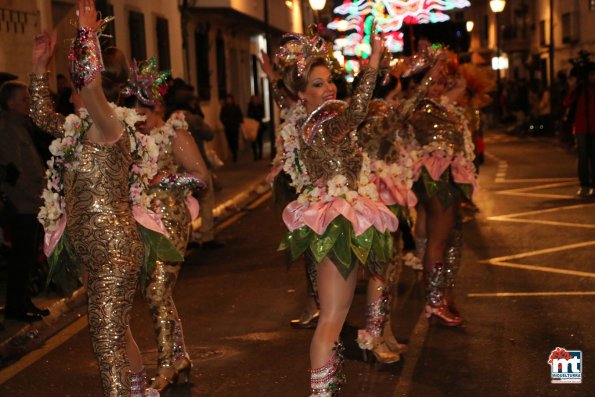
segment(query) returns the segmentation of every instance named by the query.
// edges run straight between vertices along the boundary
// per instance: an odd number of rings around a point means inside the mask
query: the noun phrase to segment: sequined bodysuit
[[[176,361],[186,354],[182,333],[181,322],[172,295],[182,262],[165,262],[158,259],[153,273],[145,289],[145,298],[149,306],[155,332],[157,336],[158,352],[158,368],[173,367]],[[169,239],[180,252],[184,253],[190,236],[191,228],[191,217],[185,202],[186,189],[167,189],[156,187],[150,190],[154,204],[153,211],[161,216],[162,221],[169,234]],[[166,146],[165,153],[159,159],[158,165],[160,173],[176,174],[179,170],[174,158],[172,144]]]
[[[88,274],[88,303],[89,325],[92,343],[99,365],[105,397],[126,397],[130,396],[129,363],[126,354],[126,343],[125,336],[138,277],[144,258],[144,247],[131,211],[128,178],[131,161],[129,140],[125,134],[116,144],[98,144],[83,139],[77,167],[65,173],[64,179],[67,221],[66,235],[75,255]],[[31,76],[31,115],[35,123],[43,130],[57,137],[64,136],[63,117],[54,112],[46,76]]]
[[[457,123],[445,108],[431,99],[423,99],[415,111],[410,118],[409,121],[414,128],[416,139],[421,146],[427,145],[432,143],[436,144],[435,148],[445,150],[451,151],[455,154],[461,152],[464,148],[464,139],[462,131],[458,128]]]
[[[362,73],[361,82],[353,96],[347,110],[321,123],[305,124],[301,138],[301,157],[313,182],[324,184],[334,176],[340,174],[346,175],[347,185],[351,190],[357,190],[357,181],[362,162],[362,155],[352,135],[367,113],[369,101],[376,82],[377,70],[369,69]]]

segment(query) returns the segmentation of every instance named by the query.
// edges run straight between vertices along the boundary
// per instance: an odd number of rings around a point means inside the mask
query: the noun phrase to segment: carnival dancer
[[[448,268],[445,264],[445,256],[447,243],[456,220],[460,201],[463,196],[470,198],[477,186],[472,156],[473,144],[465,122],[453,105],[465,89],[464,81],[459,78],[449,78],[447,63],[440,59],[438,65],[441,69],[441,73],[437,73],[433,83],[428,92],[428,97],[421,101],[409,119],[409,123],[413,126],[415,138],[420,149],[418,162],[415,168],[416,180],[414,187],[420,202],[417,213],[416,238],[428,238],[423,257],[424,277],[426,288],[426,315],[429,320],[437,320],[446,326],[460,326],[465,319],[450,311],[446,297],[446,288]]]
[[[137,126],[141,132],[161,142],[158,164],[158,173],[152,184],[150,192],[153,211],[160,216],[168,232],[171,240],[180,252],[185,252],[191,231],[191,223],[198,215],[198,202],[191,194],[193,190],[204,188],[207,177],[207,171],[195,141],[190,133],[183,112],[174,112],[168,120],[164,122],[165,108],[160,91],[165,84],[168,72],[159,72],[155,57],[137,65],[133,60],[132,74],[133,78],[124,94],[130,96],[138,114],[146,118]],[[149,275],[149,280],[144,289],[144,296],[149,306],[154,328],[157,338],[158,368],[156,377],[152,379],[151,387],[161,392],[182,378],[187,383],[189,379],[192,363],[185,346],[181,321],[172,295],[182,262],[167,262],[157,259],[155,268]]]
[[[127,82],[129,69],[124,53],[112,47],[101,54],[97,35],[105,21],[98,21],[94,2],[79,0],[77,5],[78,31],[69,53],[72,78],[86,108],[79,110],[79,115],[70,115],[66,118],[56,113],[50,96],[47,69],[56,41],[46,33],[37,37],[33,47],[33,60],[34,72],[31,76],[31,116],[39,127],[57,137],[50,147],[54,158],[49,161],[48,184],[43,196],[45,203],[38,216],[46,231],[44,248],[54,277],[79,274],[79,268],[61,260],[62,254],[72,252],[81,265],[87,284],[89,325],[93,348],[97,358],[105,397],[122,397],[159,396],[154,389],[146,390],[146,372],[143,367],[140,353],[128,326],[132,303],[145,252],[141,229],[137,227],[133,211],[152,219],[144,205],[146,184],[157,172],[151,161],[150,150],[140,142],[134,141],[136,131],[134,124],[140,119],[133,110],[115,107],[111,102],[118,102],[120,92]],[[147,162],[139,162],[137,171],[130,172],[133,161],[132,148],[133,142],[140,157],[147,156]]]
[[[401,149],[397,141],[398,131],[402,126],[402,120],[395,116],[398,112],[397,108],[400,89],[399,79],[384,68],[383,73],[378,77],[366,118],[358,128],[358,142],[370,159],[373,181],[377,187],[380,199],[398,218],[400,224],[409,222],[409,208],[414,208],[417,200],[411,189],[412,185],[411,177],[407,182],[407,173],[411,174],[411,168],[402,162],[408,156]],[[391,310],[395,286],[401,269],[400,240],[400,231],[393,234],[395,254],[386,267],[385,273],[381,275],[371,275],[368,282],[367,293],[369,298],[366,308],[366,328],[358,330],[357,344],[364,350],[371,350],[379,362],[387,363],[400,361],[400,354],[406,351],[407,347],[396,340],[391,327]],[[375,291],[381,292],[377,300],[372,300]],[[391,124],[386,121],[395,119]]]
[[[458,66],[456,71],[460,77],[464,79],[465,90],[457,96],[454,110],[464,124],[463,133],[465,134],[464,157],[472,161],[477,166],[475,159],[476,150],[474,144],[469,144],[469,141],[476,142],[475,138],[480,128],[480,111],[491,103],[489,92],[495,88],[495,83],[491,73],[487,70],[479,69],[476,65],[468,63]],[[448,308],[453,314],[460,316],[460,312],[455,303],[454,290],[458,273],[461,265],[463,238],[463,227],[464,220],[461,211],[465,203],[472,208],[476,206],[464,195],[461,204],[461,209],[458,213],[446,247],[445,256],[446,275],[445,280],[445,298]]]
[[[304,263],[307,291],[306,303],[299,317],[290,320],[290,326],[297,329],[306,329],[315,328],[320,314],[318,296],[316,263],[309,251],[304,253]],[[291,185],[290,177],[283,169],[285,154],[283,148],[284,143],[282,135],[278,134],[275,141],[270,143],[276,145],[275,156],[272,161],[272,168],[267,177],[267,182],[271,185],[276,206],[283,208],[297,198],[295,189]],[[289,120],[293,120],[293,111],[301,111],[301,106],[284,87],[281,75],[275,70],[268,54],[262,51],[259,61],[261,68],[271,83],[274,100],[281,110],[281,119],[285,121],[279,128],[280,132]]]
[[[299,106],[282,130],[284,149],[284,169],[290,176],[299,198],[286,206],[283,212],[283,219],[289,230],[279,249],[289,249],[294,259],[308,249],[317,263],[320,315],[310,348],[312,396],[337,396],[345,379],[342,369],[342,344],[338,339],[352,300],[357,279],[357,266],[359,262],[366,264],[372,274],[381,274],[392,253],[392,239],[389,232],[396,230],[398,222],[395,216],[379,201],[375,185],[371,181],[368,159],[357,145],[356,129],[365,116],[376,78],[383,47],[382,38],[377,36],[372,39],[372,53],[368,69],[363,72],[361,82],[349,105],[335,99],[336,93],[330,68],[333,64],[326,43],[318,36],[311,38],[295,34],[286,36],[276,58],[282,72],[284,85],[290,93],[299,99]]]

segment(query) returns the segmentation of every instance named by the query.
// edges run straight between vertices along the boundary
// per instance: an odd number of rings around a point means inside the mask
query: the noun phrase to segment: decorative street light
[[[466,28],[467,32],[471,33],[474,27],[474,22],[472,21],[467,21],[466,24]]]
[[[501,66],[500,39],[500,32],[499,15],[504,9],[506,5],[506,0],[490,0],[490,6],[491,10],[495,13],[496,21],[496,56],[497,60],[495,64],[498,66],[497,71],[497,95],[496,102],[499,116],[501,113],[499,105],[502,90],[501,83]]]
[[[506,1],[504,0],[490,0],[490,7],[493,13],[499,13],[503,11],[505,7],[506,3]]]
[[[319,12],[324,9],[326,2],[326,0],[309,0],[310,7],[312,8],[316,24],[319,22]]]
[[[326,0],[309,0],[309,3],[312,9],[316,11],[321,11],[325,6]]]

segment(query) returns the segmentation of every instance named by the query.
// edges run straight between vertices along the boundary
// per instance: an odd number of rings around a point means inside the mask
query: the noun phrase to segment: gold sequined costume
[[[289,231],[281,244],[281,249],[289,249],[294,260],[308,249],[318,264],[328,255],[346,279],[358,262],[365,264],[373,274],[384,272],[384,264],[392,254],[392,239],[389,232],[397,229],[397,218],[379,201],[365,196],[369,192],[363,190],[361,181],[367,179],[365,187],[376,192],[368,177],[362,177],[363,173],[369,171],[366,159],[357,143],[356,132],[358,126],[366,116],[369,102],[376,80],[377,70],[369,69],[362,73],[362,79],[348,107],[343,101],[326,101],[303,121],[297,119],[295,128],[300,151],[285,148],[285,164],[295,168],[291,173],[292,183],[299,191],[300,197],[286,206],[283,212],[283,219]],[[357,200],[370,208],[369,214],[351,212],[350,218],[340,217],[334,208],[352,206],[354,202],[347,202],[340,196],[334,196],[329,187],[329,200],[324,202],[307,196],[317,187],[327,188],[337,179],[341,180],[342,188],[346,188]],[[371,213],[379,214],[371,226],[356,233],[354,223]],[[308,182],[303,186],[295,186],[298,175],[306,175]],[[296,151],[299,156],[294,160],[287,160]],[[328,223],[322,226],[318,220],[327,219]]]
[[[130,373],[125,336],[138,277],[144,258],[144,247],[131,211],[128,178],[131,160],[128,136],[123,136],[116,144],[97,144],[83,139],[77,167],[64,175],[67,222],[65,233],[76,256],[88,274],[88,304],[89,326],[93,346],[98,362],[105,397],[128,397],[130,393]],[[40,76],[31,75],[31,115],[35,123],[43,130],[57,137],[64,136],[64,118],[55,112],[50,96],[47,74]]]
[[[145,289],[145,298],[149,306],[158,345],[158,368],[174,367],[176,362],[187,355],[184,344],[181,325],[178,314],[172,295],[182,262],[165,262],[158,259],[153,273]],[[151,209],[160,216],[162,221],[169,234],[169,239],[180,252],[184,253],[190,236],[191,228],[191,216],[185,202],[186,189],[175,189],[153,188],[150,192],[156,205]],[[178,168],[174,161],[173,150],[171,143],[167,147],[164,155],[160,157],[158,165],[160,173],[165,172],[173,174],[178,172]]]

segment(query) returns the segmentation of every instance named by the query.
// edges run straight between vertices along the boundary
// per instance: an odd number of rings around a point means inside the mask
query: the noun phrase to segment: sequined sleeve
[[[30,115],[35,124],[44,131],[56,137],[62,137],[64,133],[63,125],[65,120],[64,116],[56,112],[54,104],[50,94],[49,85],[49,74],[47,73],[42,75],[30,74],[30,85],[29,89],[31,97],[30,111]]]
[[[429,88],[432,83],[432,77],[426,76],[409,98],[404,101],[397,107],[396,111],[391,114],[391,116],[387,117],[384,122],[384,128],[388,130],[395,130],[401,128],[403,123],[404,123],[408,120],[412,113],[426,97]]]
[[[272,95],[274,100],[281,109],[287,108],[291,105],[292,101],[288,96],[287,92],[284,87],[281,86],[282,84],[281,80],[276,80],[271,82],[272,91]]]
[[[365,119],[368,111],[368,107],[375,86],[378,73],[376,69],[369,68],[362,73],[362,77],[358,86],[352,97],[348,107],[344,112],[336,117],[334,117],[324,124],[324,132],[329,138],[340,140],[347,134],[356,129],[361,122]]]

